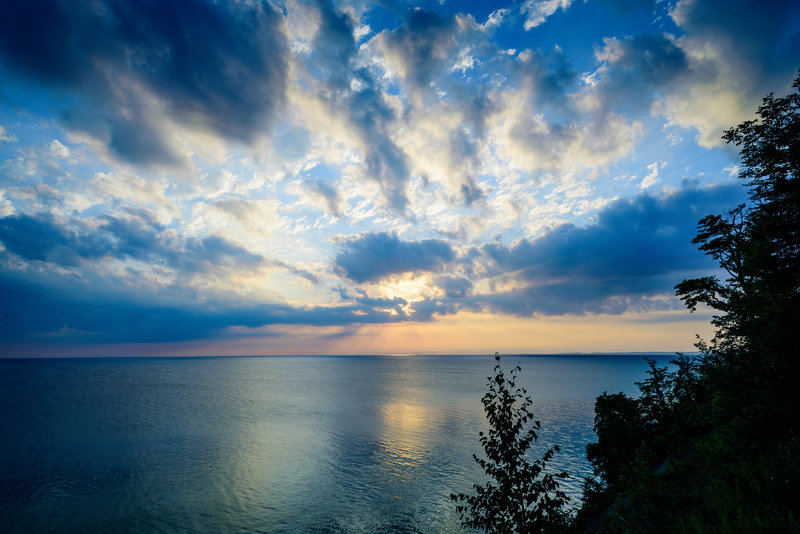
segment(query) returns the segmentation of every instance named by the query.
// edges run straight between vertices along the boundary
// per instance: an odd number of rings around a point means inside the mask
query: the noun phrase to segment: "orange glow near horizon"
[[[66,348],[57,355],[64,356],[234,356],[283,355],[452,354],[612,352],[668,352],[693,351],[697,333],[706,340],[711,338],[713,330],[707,318],[681,311],[641,314],[534,317],[517,317],[491,314],[461,313],[430,322],[372,325],[353,327],[331,326],[275,325],[247,331],[237,331],[238,335],[233,337],[172,343],[146,344],[125,344]]]

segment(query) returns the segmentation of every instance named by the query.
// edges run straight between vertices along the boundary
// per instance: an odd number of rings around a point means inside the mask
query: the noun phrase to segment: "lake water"
[[[495,363],[491,356],[315,357],[25,360],[0,360],[0,528],[5,532],[462,532],[449,493],[467,491],[483,477],[471,454],[482,454],[477,433],[486,426],[480,401]],[[576,505],[584,477],[592,472],[585,458],[585,445],[593,439],[593,399],[604,391],[634,393],[647,368],[641,356],[506,356],[503,367],[521,363],[520,382],[534,398],[534,411],[543,428],[531,457],[539,457],[553,443],[562,447],[551,465],[570,474],[565,487]]]

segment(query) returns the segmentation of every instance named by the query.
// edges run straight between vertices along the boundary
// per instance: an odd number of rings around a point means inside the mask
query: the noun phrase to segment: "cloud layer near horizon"
[[[94,232],[87,231],[84,221],[60,222],[45,214],[34,217],[10,216],[0,219],[0,239],[7,249],[0,257],[5,264],[24,259],[31,270],[25,273],[0,277],[3,294],[9,296],[0,333],[5,341],[66,337],[83,341],[180,341],[199,337],[224,335],[226,328],[287,324],[347,325],[357,323],[390,323],[417,320],[427,321],[462,310],[499,312],[521,316],[602,313],[675,309],[675,302],[662,299],[680,279],[713,269],[713,263],[686,244],[694,236],[695,222],[708,209],[721,210],[744,199],[740,187],[729,185],[702,189],[688,187],[659,199],[646,194],[612,203],[599,212],[597,222],[581,228],[567,222],[534,239],[521,239],[509,245],[495,242],[462,250],[459,255],[442,240],[401,241],[396,235],[381,233],[363,235],[344,243],[334,262],[343,275],[358,283],[373,283],[397,277],[426,275],[432,272],[449,272],[429,283],[433,293],[412,303],[402,298],[369,298],[364,293],[351,299],[353,303],[330,306],[293,306],[283,302],[231,302],[230,296],[197,290],[197,278],[231,275],[230,270],[257,270],[275,266],[271,262],[217,237],[179,243],[176,237],[133,216],[124,221],[101,218]],[[119,272],[113,277],[99,267],[101,263],[131,259],[161,267],[150,279],[144,272]],[[159,287],[159,278],[172,281]]]

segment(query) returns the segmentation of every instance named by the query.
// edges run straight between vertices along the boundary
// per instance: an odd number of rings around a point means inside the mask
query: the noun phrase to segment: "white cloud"
[[[11,134],[7,133],[3,126],[0,126],[0,141],[7,142],[13,142],[11,143],[18,141],[18,138],[12,132]]]
[[[459,54],[457,61],[453,66],[451,70],[452,71],[460,70],[462,74],[471,69],[475,66],[476,61],[474,57],[469,54],[469,49],[466,49]]]
[[[636,144],[644,129],[639,121],[630,121],[621,115],[612,113],[585,113],[574,118],[572,122],[561,123],[549,120],[544,114],[535,112],[530,103],[530,93],[525,91],[510,91],[499,98],[501,110],[489,118],[490,137],[497,154],[514,168],[525,171],[547,170],[576,171],[601,168],[628,155]]]
[[[570,5],[572,0],[528,0],[523,6],[521,10],[527,17],[524,24],[524,29],[529,30],[544,23],[546,19],[555,13],[559,9],[566,11]]]
[[[650,187],[658,183],[659,179],[659,169],[665,165],[665,163],[654,162],[646,166],[650,172],[643,178],[639,186],[642,190]]]
[[[503,22],[505,18],[508,13],[508,9],[504,8],[501,8],[494,11],[488,16],[486,21],[480,27],[485,30],[491,30],[496,28],[500,26]]]
[[[320,16],[318,10],[314,9],[302,4],[296,0],[288,0],[285,5],[286,11],[286,25],[288,32],[289,40],[292,51],[298,54],[310,54],[312,51],[313,42],[318,32],[320,23]]]
[[[714,65],[713,69],[717,74],[709,79],[703,78],[672,88],[662,101],[654,103],[653,112],[662,114],[667,120],[669,125],[675,125],[685,129],[695,129],[698,133],[695,141],[702,147],[709,148],[723,145],[721,138],[724,131],[732,126],[750,118],[758,101],[750,88],[742,86],[742,79],[733,72],[725,59],[721,58],[708,46],[704,46],[702,50],[695,49],[688,41],[683,41],[690,59],[696,65],[710,61]],[[704,68],[697,65],[696,69]]]
[[[781,95],[788,90],[800,56],[800,50],[797,46],[797,9],[793,2],[774,2],[767,9],[757,2],[745,1],[730,2],[723,0],[679,0],[672,7],[668,14],[685,33],[675,41],[686,55],[693,76],[668,92],[662,103],[655,107],[655,111],[663,113],[671,124],[698,131],[697,141],[699,145],[708,148],[721,145],[723,131],[750,118],[763,96],[771,91]]]
[[[469,142],[476,143],[471,134],[464,131],[465,118],[463,110],[443,102],[409,115],[406,127],[399,130],[398,143],[407,155],[413,166],[413,174],[426,177],[427,181],[442,186],[457,204],[457,196],[462,186],[469,185],[468,178],[478,172],[478,154],[474,152],[470,155],[469,150],[480,150]]]
[[[0,217],[4,217],[15,214],[15,210],[14,206],[5,196],[5,192],[0,189]]]
[[[208,204],[199,204],[195,206],[193,217],[189,224],[197,235],[213,231],[255,247],[255,250],[265,250],[264,238],[274,236],[281,224],[279,212],[280,203],[274,200],[249,200],[232,197],[217,200]]]
[[[57,140],[53,140],[49,146],[50,152],[55,156],[62,158],[68,158],[71,153],[68,147],[65,146]]]

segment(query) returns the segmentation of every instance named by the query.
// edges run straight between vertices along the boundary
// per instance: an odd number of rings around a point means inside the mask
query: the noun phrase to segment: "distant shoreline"
[[[286,358],[431,358],[472,358],[491,357],[493,354],[423,354],[337,354],[269,355],[191,355],[115,356],[103,355],[71,356],[0,356],[0,361],[56,360],[60,361],[75,360],[116,360],[199,359]],[[698,356],[700,352],[676,351],[672,352],[664,351],[653,351],[651,352],[573,352],[551,353],[502,353],[503,357],[508,359],[519,358],[555,358],[586,357],[650,357],[658,359],[671,358],[680,353],[691,357]]]

